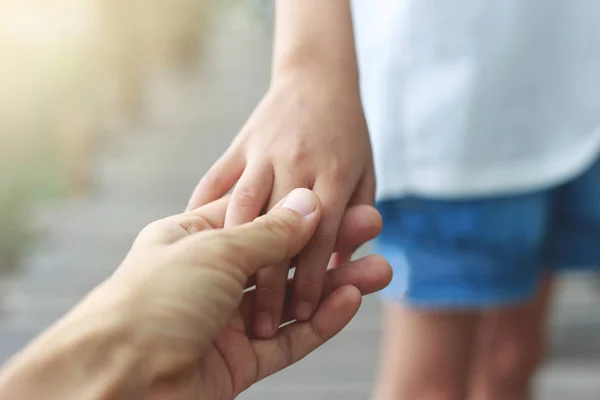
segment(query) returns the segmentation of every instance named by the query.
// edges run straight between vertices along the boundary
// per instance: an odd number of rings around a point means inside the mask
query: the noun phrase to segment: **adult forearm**
[[[93,400],[123,398],[140,398],[146,382],[140,382],[141,359],[138,351],[133,345],[125,315],[111,307],[107,308],[86,305],[77,309],[43,334],[24,350],[10,361],[0,372],[0,398],[23,399],[72,399]]]
[[[307,71],[318,74],[329,79],[341,79],[356,89],[358,88],[358,73],[355,50],[350,4],[349,0],[276,0],[276,11],[274,57],[273,66],[273,79],[277,79],[289,73],[303,72]]]

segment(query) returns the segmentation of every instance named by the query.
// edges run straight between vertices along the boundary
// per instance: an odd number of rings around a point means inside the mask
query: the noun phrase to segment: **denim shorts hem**
[[[385,300],[405,303],[414,308],[480,309],[513,305],[532,299],[544,275],[577,272],[600,272],[600,159],[570,181],[546,189],[494,196],[453,199],[440,199],[415,196],[405,196],[376,202],[384,222],[382,232],[375,241],[375,250],[388,259],[394,271],[393,282],[379,294]]]
[[[480,310],[484,309],[508,307],[519,305],[530,301],[534,296],[538,286],[538,282],[533,282],[532,284],[522,285],[518,288],[514,286],[506,290],[487,291],[483,296],[479,293],[467,292],[459,293],[453,287],[452,293],[444,294],[443,292],[429,293],[394,293],[393,291],[385,289],[378,294],[380,299],[386,303],[401,303],[413,309],[450,310]]]

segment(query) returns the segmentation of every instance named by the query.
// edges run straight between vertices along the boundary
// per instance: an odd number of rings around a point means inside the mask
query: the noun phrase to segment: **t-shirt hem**
[[[568,150],[561,149],[559,154],[549,154],[542,159],[536,158],[492,168],[474,168],[470,170],[445,168],[412,168],[402,174],[408,178],[404,181],[392,182],[378,181],[377,200],[383,200],[411,195],[434,198],[460,198],[483,197],[524,193],[538,190],[542,190],[563,184],[582,173],[597,159],[600,151],[600,129],[597,129],[588,140]]]

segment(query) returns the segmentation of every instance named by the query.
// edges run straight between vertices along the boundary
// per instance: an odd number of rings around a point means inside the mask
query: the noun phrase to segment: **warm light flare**
[[[88,34],[93,22],[92,13],[90,8],[85,1],[69,1],[45,3],[20,0],[8,6],[4,6],[0,18],[0,40],[9,45],[18,46],[58,46],[82,39]]]

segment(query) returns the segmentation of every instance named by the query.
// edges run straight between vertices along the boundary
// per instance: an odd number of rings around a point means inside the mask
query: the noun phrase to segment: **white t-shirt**
[[[373,144],[378,183],[378,198],[386,198],[412,194],[437,197],[455,197],[526,191],[558,184],[575,176],[595,161],[600,149],[600,1],[592,0],[353,0],[354,21],[361,79],[361,93]]]

